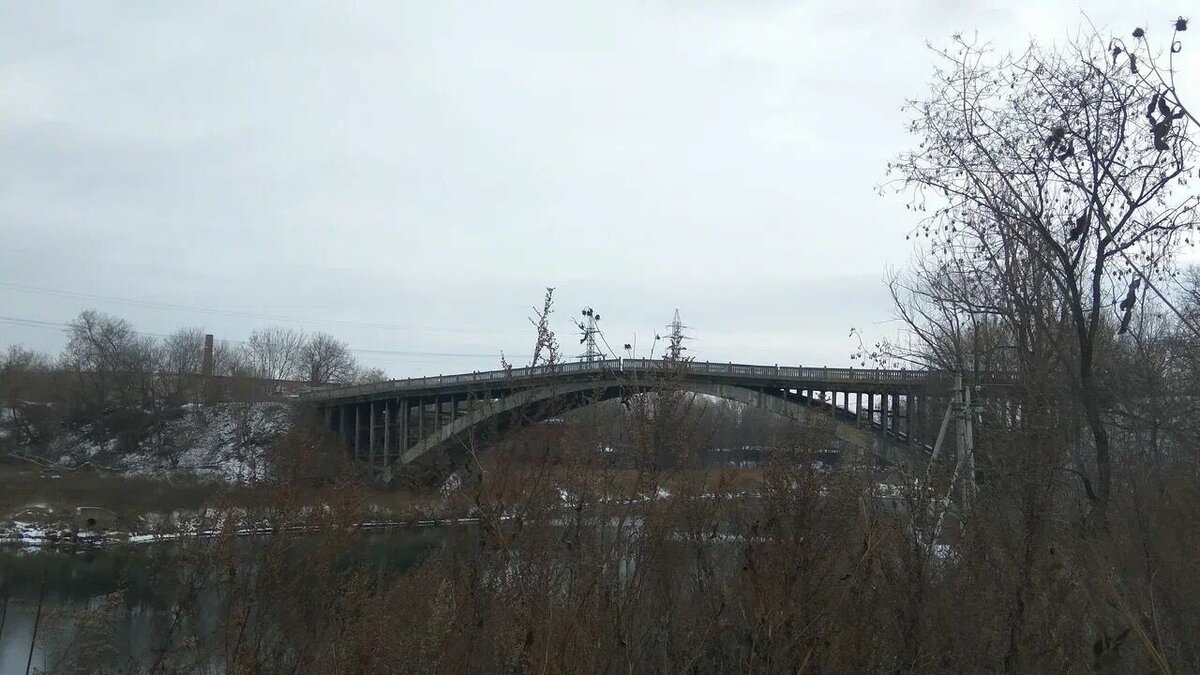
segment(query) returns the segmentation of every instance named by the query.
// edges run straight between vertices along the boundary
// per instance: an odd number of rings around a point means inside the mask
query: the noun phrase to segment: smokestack
[[[212,334],[205,334],[204,341],[202,367],[202,376],[206,378],[211,378],[214,373],[214,338]]]

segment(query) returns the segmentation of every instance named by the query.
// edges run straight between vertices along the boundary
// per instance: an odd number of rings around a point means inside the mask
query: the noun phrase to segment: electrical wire
[[[226,316],[285,323],[321,324],[401,331],[476,334],[520,334],[524,331],[472,328],[407,325],[334,319],[310,318],[275,315],[239,310],[184,305],[173,303],[134,299],[76,291],[35,286],[0,280],[0,286],[20,292],[100,301],[156,309],[176,310],[202,314]]]
[[[435,358],[478,358],[499,359],[499,353],[474,353],[376,349],[362,348],[349,348],[350,352],[375,355]],[[70,323],[54,322],[18,317],[0,316],[0,324],[19,325],[29,327],[48,328],[61,330],[72,327]],[[165,338],[170,337],[165,334],[139,331],[133,333],[146,337]],[[247,341],[235,340],[225,340],[224,342],[243,346]],[[513,357],[527,358],[532,356],[525,354],[514,354]]]

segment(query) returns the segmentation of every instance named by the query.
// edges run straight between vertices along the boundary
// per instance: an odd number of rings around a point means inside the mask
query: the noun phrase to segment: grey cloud
[[[602,309],[609,334],[622,343],[637,333],[640,344],[678,308],[697,329],[697,354],[718,359],[844,364],[850,325],[893,332],[883,273],[912,254],[903,237],[913,223],[898,201],[874,196],[888,158],[908,146],[900,104],[923,89],[932,61],[924,41],[975,28],[1001,45],[1019,45],[1030,33],[1055,38],[1079,20],[1074,8],[955,1],[830,5],[769,1],[749,3],[223,3],[201,6],[115,3],[17,3],[0,27],[0,281],[162,303],[350,323],[307,323],[307,329],[331,329],[395,375],[494,365],[493,357],[435,357],[408,352],[493,354],[529,351],[528,313],[546,285],[558,286],[564,337],[570,314],[586,303]],[[145,332],[201,323],[224,338],[241,339],[258,323],[254,319],[22,292],[0,285],[0,315],[62,323],[89,305],[127,316]],[[1108,1],[1090,10],[1097,23],[1119,25],[1179,12],[1165,1],[1129,9]],[[0,324],[0,347],[17,341],[56,350],[62,339],[55,329]],[[420,327],[417,331],[371,328],[380,323]]]

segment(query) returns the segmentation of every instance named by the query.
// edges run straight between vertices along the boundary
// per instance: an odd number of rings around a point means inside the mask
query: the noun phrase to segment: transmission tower
[[[682,332],[689,327],[682,324],[680,317],[679,310],[675,309],[673,321],[666,326],[670,329],[668,348],[666,356],[667,360],[678,361],[683,358],[683,352],[687,351],[687,347],[683,344],[685,340],[690,340],[691,338]]]
[[[582,361],[589,361],[602,360],[604,356],[597,343],[597,338],[600,334],[598,325],[601,318],[600,314],[596,312],[589,306],[580,311],[586,322],[576,319],[576,324],[581,333],[580,344],[585,344],[585,353],[577,357]]]

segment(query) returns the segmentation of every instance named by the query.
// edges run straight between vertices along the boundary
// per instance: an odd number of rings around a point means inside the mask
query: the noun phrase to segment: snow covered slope
[[[115,440],[99,446],[82,433],[65,432],[53,441],[50,455],[67,466],[92,462],[108,468],[124,469],[135,475],[172,475],[187,474],[233,482],[252,482],[266,477],[266,449],[291,427],[293,413],[289,404],[274,402],[251,403],[187,404],[167,419],[158,420],[138,444],[135,452],[117,452]]]

